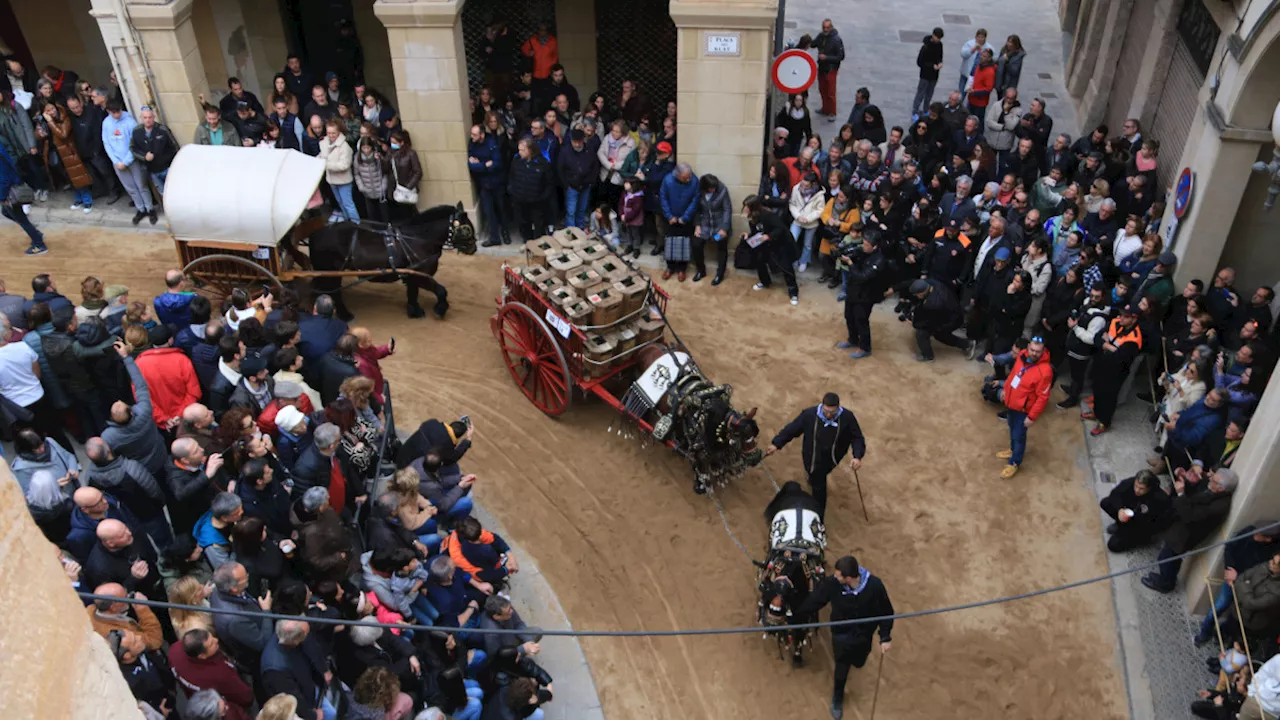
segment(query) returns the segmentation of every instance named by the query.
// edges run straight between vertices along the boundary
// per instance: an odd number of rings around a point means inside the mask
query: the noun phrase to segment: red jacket
[[[167,421],[180,416],[185,408],[201,400],[201,388],[192,363],[180,348],[162,347],[148,350],[138,356],[135,361],[149,388],[153,407],[153,418],[158,427],[164,428]]]
[[[258,416],[256,421],[260,430],[264,433],[276,437],[278,430],[275,420],[278,413],[283,406],[279,399],[273,399]],[[307,395],[304,393],[298,397],[297,407],[300,412],[309,417],[315,409]]]
[[[191,658],[185,651],[182,642],[171,644],[168,653],[169,662],[185,697],[189,698],[197,692],[207,689],[217,690],[226,702],[227,708],[226,720],[249,720],[248,710],[255,700],[252,690],[240,677],[231,661],[220,651],[208,659]]]
[[[1035,421],[1047,405],[1052,387],[1053,373],[1050,363],[1049,352],[1045,349],[1036,363],[1029,366],[1025,364],[1025,352],[1019,353],[1004,385],[1004,401],[1009,409],[1026,414],[1031,420]]]
[[[390,345],[359,347],[355,353],[356,366],[359,374],[369,378],[374,382],[373,396],[379,405],[383,404],[383,377],[378,360],[391,355]]]
[[[994,89],[996,74],[996,65],[992,65],[985,67],[978,65],[973,69],[973,84],[969,94],[969,103],[975,107],[986,108],[991,98],[991,93]]]

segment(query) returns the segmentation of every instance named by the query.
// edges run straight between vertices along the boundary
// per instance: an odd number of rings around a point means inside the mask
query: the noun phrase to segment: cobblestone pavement
[[[825,141],[833,137],[848,117],[857,87],[869,87],[872,102],[882,108],[887,126],[906,125],[919,78],[915,60],[922,38],[938,26],[944,29],[944,64],[933,98],[944,103],[950,90],[959,89],[960,49],[979,27],[989,30],[989,43],[998,49],[1008,35],[1018,33],[1027,52],[1019,86],[1025,108],[1032,96],[1044,98],[1056,131],[1078,135],[1074,110],[1067,94],[1062,59],[1063,34],[1059,29],[1056,0],[911,0],[907,2],[886,2],[882,0],[786,0],[784,38],[795,41],[805,33],[816,35],[824,18],[831,18],[844,40],[847,55],[838,77],[838,116],[834,122],[815,116],[815,130]],[[810,92],[810,106],[816,109],[820,104],[816,86]]]

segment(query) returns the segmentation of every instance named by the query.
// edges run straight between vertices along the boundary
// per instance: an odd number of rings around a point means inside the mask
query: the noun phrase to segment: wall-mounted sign
[[[741,56],[740,48],[741,34],[737,32],[706,32],[704,36],[704,55],[709,56]]]
[[[793,94],[803,93],[816,81],[818,73],[817,64],[812,55],[807,51],[796,49],[792,49],[783,52],[775,58],[772,68],[772,79],[775,86],[784,93]]]

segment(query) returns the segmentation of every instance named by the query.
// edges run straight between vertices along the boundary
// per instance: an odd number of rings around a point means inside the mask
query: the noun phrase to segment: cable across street
[[[546,637],[670,637],[744,634],[827,628],[860,624],[873,624],[890,619],[895,621],[962,611],[1020,601],[1114,579],[1127,575],[1156,569],[1163,562],[1155,562],[1047,588],[975,602],[881,616],[845,620],[794,624],[774,627],[761,626],[672,630],[561,630],[539,629],[539,633]],[[304,620],[308,622],[332,625],[378,627],[385,629],[459,631],[481,635],[497,635],[528,634],[529,629],[475,628],[452,628],[414,624],[376,622],[277,614],[268,612],[220,609],[125,597],[108,596],[78,591],[80,597],[87,600],[106,600],[141,605],[148,607],[272,619]],[[1165,562],[1186,559],[1243,538],[1280,526],[1278,521],[1169,558]]]

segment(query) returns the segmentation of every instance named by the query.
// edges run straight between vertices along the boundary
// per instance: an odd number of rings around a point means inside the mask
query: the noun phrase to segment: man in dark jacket
[[[354,688],[361,675],[371,668],[383,668],[400,678],[403,688],[418,687],[421,665],[414,653],[414,647],[411,642],[381,628],[352,626],[347,632],[334,633],[336,675],[339,680]]]
[[[935,27],[930,35],[923,38],[921,47],[918,53],[916,63],[919,69],[919,80],[916,93],[912,103],[911,113],[916,116],[921,116],[926,113],[932,101],[933,94],[943,62],[943,46],[942,41],[944,34],[943,28]]]
[[[1040,159],[1035,150],[1034,141],[1028,138],[1023,138],[1018,141],[1015,151],[1009,154],[1004,164],[1000,169],[1003,174],[1014,174],[1029,192],[1041,175]]]
[[[1114,520],[1105,530],[1111,536],[1106,544],[1110,551],[1119,553],[1147,544],[1166,527],[1171,518],[1172,499],[1162,488],[1157,476],[1151,471],[1144,470],[1120,482],[1100,503],[1101,509]]]
[[[70,97],[67,102],[77,153],[92,177],[93,187],[99,197],[108,193],[112,194],[108,204],[118,201],[123,194],[123,190],[114,172],[112,164],[105,152],[102,140],[102,125],[105,113],[102,109],[91,103],[86,105],[79,97]]]
[[[931,278],[913,280],[908,290],[915,298],[915,308],[912,320],[919,353],[914,358],[920,362],[934,362],[931,338],[950,346],[963,350],[968,350],[968,341],[955,337],[953,332],[962,323],[962,311],[955,293],[946,284]]]
[[[535,111],[540,113],[550,108],[558,95],[564,94],[568,102],[568,109],[571,114],[576,114],[581,109],[580,96],[576,88],[568,81],[563,65],[557,63],[551,66],[551,74],[545,81],[535,83]]]
[[[164,514],[166,497],[154,476],[145,466],[135,460],[113,454],[111,446],[104,439],[94,437],[86,441],[85,452],[90,462],[85,468],[82,479],[88,487],[110,494],[120,501],[139,522],[142,528],[162,550],[172,543],[173,537]]]
[[[841,349],[853,349],[850,358],[857,359],[868,357],[872,352],[871,326],[869,320],[872,308],[884,298],[884,258],[879,248],[880,232],[862,232],[861,252],[851,257],[852,263],[846,271],[847,286],[844,311],[847,333],[847,339],[836,346]]]
[[[1140,313],[1135,303],[1120,309],[1117,317],[1111,321],[1106,332],[1099,338],[1101,344],[1093,358],[1093,364],[1090,373],[1094,395],[1093,412],[1082,415],[1086,419],[1096,419],[1097,425],[1089,432],[1094,436],[1102,434],[1110,425],[1118,403],[1119,392],[1133,362],[1138,356],[1148,339],[1144,338],[1137,321]]]
[[[190,533],[199,517],[210,507],[214,495],[228,484],[222,471],[223,463],[222,453],[206,456],[200,445],[193,438],[182,438],[172,442],[172,460],[166,467],[166,483],[169,496],[169,508],[174,530],[179,534]]]
[[[101,433],[102,439],[119,456],[138,461],[157,479],[164,476],[168,455],[165,448],[164,439],[154,422],[149,387],[134,360],[126,351],[121,357],[132,384],[136,402],[133,406],[119,400],[112,405],[106,428]]]
[[[54,279],[48,273],[42,273],[33,277],[31,284],[34,295],[24,303],[24,313],[29,314],[33,305],[37,303],[45,303],[53,319],[69,317],[74,314],[74,304],[67,298],[58,292]]]
[[[1014,269],[1011,263],[1011,253],[1008,247],[998,246],[988,256],[990,261],[984,262],[973,282],[967,286],[963,302],[966,312],[966,335],[970,340],[968,355],[970,359],[986,353],[989,321],[989,308],[996,297],[1005,293],[1014,273]]]
[[[251,92],[245,89],[239,78],[233,77],[228,79],[229,92],[219,100],[219,111],[227,122],[234,123],[237,108],[240,103],[245,103],[259,116],[265,115],[266,111],[256,96]]]
[[[504,184],[508,159],[502,156],[496,139],[487,132],[482,124],[472,125],[468,150],[468,167],[480,195],[481,207],[490,236],[482,245],[488,247],[511,242],[507,227],[509,213],[506,207]]]
[[[276,478],[272,465],[264,458],[253,458],[244,463],[236,487],[236,493],[241,498],[245,515],[260,518],[266,524],[268,531],[273,537],[282,538],[289,537],[292,532],[289,515],[290,511],[291,497],[281,480]]]
[[[818,113],[834,119],[837,114],[837,83],[838,71],[846,53],[843,41],[830,19],[823,19],[822,29],[813,42],[813,47],[818,51],[818,77],[819,91],[822,103]]]
[[[458,463],[466,452],[471,448],[474,431],[473,425],[459,420],[446,423],[436,419],[428,419],[403,444],[396,460],[397,468],[404,468],[431,450],[437,450],[443,463],[440,472],[445,475],[461,475]]]
[[[171,164],[179,149],[179,145],[168,128],[156,122],[154,110],[144,109],[140,113],[139,124],[134,128],[130,141],[130,149],[137,161],[142,162],[150,173],[159,191],[163,194],[165,178]]]
[[[71,511],[70,530],[65,540],[66,550],[83,564],[97,541],[96,530],[100,522],[107,519],[118,520],[123,523],[136,535],[145,532],[139,522],[127,508],[111,495],[91,486],[78,488],[72,496],[76,507]]]
[[[824,395],[820,405],[807,408],[777,434],[765,451],[766,456],[776,453],[792,440],[802,435],[802,461],[815,499],[824,518],[827,501],[827,476],[837,467],[846,454],[852,451],[851,468],[855,471],[860,468],[866,451],[865,439],[853,412],[841,407],[838,394],[829,392]]]
[[[1277,553],[1280,528],[1274,521],[1264,521],[1255,526],[1248,526],[1233,534],[1237,539],[1227,543],[1224,548],[1223,558],[1224,572],[1242,573],[1272,559]],[[1216,615],[1221,626],[1224,614],[1234,605],[1234,597],[1231,584],[1223,583],[1217,590],[1214,600],[1214,611],[1206,614],[1195,639],[1197,645],[1205,644],[1214,637],[1214,621]]]
[[[335,306],[331,297],[327,295],[318,295],[315,301],[312,314],[299,314],[298,322],[300,338],[297,347],[304,360],[301,372],[309,385],[314,388],[320,386],[320,360],[336,346],[337,342],[348,330],[347,323],[334,317]]]
[[[329,503],[333,510],[347,519],[356,511],[356,505],[366,500],[365,488],[356,474],[344,466],[337,456],[341,440],[341,430],[331,423],[323,423],[316,428],[313,442],[300,455],[292,470],[295,493],[302,493],[313,487],[323,487],[329,492]]]
[[[307,652],[302,646],[310,631],[310,624],[302,620],[280,620],[269,637],[261,657],[261,681],[267,696],[284,693],[293,696],[297,701],[296,713],[303,718],[315,717],[322,704],[322,695],[326,687],[327,668],[323,665],[323,659]]]
[[[83,581],[87,587],[96,587],[105,583],[118,583],[130,592],[141,592],[149,598],[160,598],[165,597],[162,579],[158,568],[156,552],[145,538],[136,538],[125,524],[117,520],[105,519],[98,524],[96,531],[98,542],[91,550],[83,569]]]
[[[228,407],[239,407],[247,410],[256,418],[275,397],[275,380],[271,377],[264,357],[257,350],[250,350],[240,361],[241,380],[229,396]]]
[[[1158,570],[1141,577],[1142,584],[1150,589],[1163,593],[1172,592],[1175,588],[1182,560],[1174,557],[1194,548],[1206,539],[1227,517],[1231,509],[1232,495],[1238,484],[1238,477],[1232,469],[1222,468],[1215,472],[1208,484],[1207,492],[1188,493],[1182,481],[1175,479],[1174,486],[1177,496],[1173,501],[1173,516],[1171,525],[1164,535],[1164,543],[1156,559],[1161,563]]]
[[[510,171],[508,190],[514,205],[514,211],[523,239],[528,242],[539,237],[550,227],[552,215],[548,213],[551,195],[553,169],[531,137],[525,137],[518,142],[518,155],[513,161]]]
[[[312,89],[316,83],[314,74],[303,69],[299,56],[291,54],[287,57],[286,66],[281,73],[285,79],[288,91],[296,97],[299,103],[304,103],[311,93]]]
[[[341,384],[348,378],[359,375],[355,358],[355,353],[358,348],[358,339],[348,332],[340,338],[332,351],[324,356],[320,364],[320,384],[319,389],[322,401],[327,406],[339,397]]]
[[[563,147],[557,157],[557,173],[559,180],[565,191],[565,212],[564,225],[585,228],[588,210],[591,204],[592,189],[600,172],[600,164],[597,154],[586,148],[585,135],[581,129],[572,129],[569,135],[570,142],[567,147]]]
[[[212,387],[219,374],[219,343],[225,332],[223,325],[219,322],[208,322],[202,328],[199,341],[190,350],[191,361],[197,375],[202,391],[202,397],[212,399]]]
[[[280,130],[279,138],[277,147],[284,149],[289,149],[301,151],[301,139],[305,131],[301,120],[295,115],[288,111],[288,102],[282,97],[278,97],[273,104],[274,111],[269,118],[275,121]]]
[[[243,671],[256,675],[258,660],[272,635],[272,621],[268,618],[251,617],[237,614],[217,613],[213,615],[214,630],[224,649]],[[257,598],[248,592],[249,579],[246,569],[239,562],[231,561],[220,566],[213,574],[214,591],[208,599],[212,609],[271,612],[271,598],[269,590],[263,597]]]
[[[796,615],[802,617],[813,615],[828,604],[832,605],[830,622],[878,617],[890,618],[873,623],[852,624],[832,627],[832,643],[835,666],[833,696],[830,710],[833,718],[840,720],[843,716],[842,708],[846,681],[850,669],[863,667],[872,649],[873,630],[878,631],[881,651],[886,654],[891,648],[892,616],[895,612],[883,582],[860,565],[853,556],[845,556],[836,561],[832,575],[823,579],[796,611]]]

